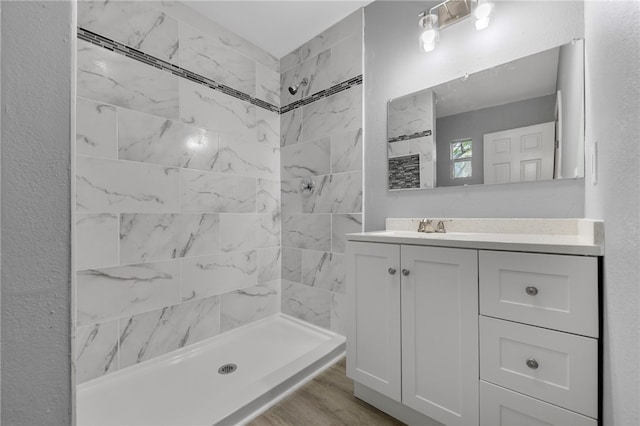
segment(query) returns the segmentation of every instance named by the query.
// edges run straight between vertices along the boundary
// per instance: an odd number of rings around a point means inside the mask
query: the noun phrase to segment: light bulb
[[[475,25],[476,30],[482,30],[488,27],[488,26],[490,22],[490,18],[488,17],[485,18],[476,20]]]
[[[474,12],[474,15],[476,19],[475,24],[475,28],[478,30],[482,30],[488,27],[493,13],[494,6],[491,2],[484,0],[479,0]]]
[[[419,40],[420,42],[420,46],[424,52],[428,52],[433,51],[437,44],[439,37],[439,32],[437,26],[437,16],[432,14],[428,14],[426,15],[422,15],[419,24],[425,29],[420,36]]]
[[[475,10],[475,16],[477,20],[482,20],[488,18],[492,12],[493,6],[490,2],[485,2],[478,4],[478,5]]]

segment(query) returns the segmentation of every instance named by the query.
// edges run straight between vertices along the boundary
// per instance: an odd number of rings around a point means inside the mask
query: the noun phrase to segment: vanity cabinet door
[[[347,375],[354,380],[396,401],[401,402],[400,315],[400,245],[357,242],[348,242],[346,251],[347,259],[347,290],[348,306],[352,307],[349,313],[347,333]]]
[[[477,250],[471,250],[401,245],[402,276],[401,293],[402,317],[402,347],[403,385],[402,396],[404,404],[446,425],[474,425],[478,423],[479,408],[478,380],[479,376],[478,357],[478,307]]]

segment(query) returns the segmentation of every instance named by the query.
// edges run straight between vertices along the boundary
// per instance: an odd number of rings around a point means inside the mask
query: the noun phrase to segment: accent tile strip
[[[419,154],[414,154],[406,156],[390,158],[388,162],[388,182],[389,190],[410,189],[420,188],[420,163]]]
[[[225,85],[165,61],[83,28],[78,26],[77,31],[78,38],[88,42],[154,67],[171,73],[178,76],[221,92],[259,107],[277,113],[282,114],[314,102],[318,100],[349,89],[355,86],[362,84],[363,80],[362,74],[323,90],[280,108],[263,100],[256,98]],[[421,136],[412,136],[407,139]]]
[[[318,100],[349,89],[352,87],[362,84],[363,80],[362,74],[357,76],[324,90],[320,91],[305,98],[292,103],[280,108],[280,113],[282,114],[314,102]]]
[[[138,61],[181,77],[236,98],[250,103],[261,108],[280,114],[280,108],[277,106],[251,96],[218,82],[185,69],[143,52],[80,27],[78,27],[77,32],[78,38],[93,44],[123,55]]]
[[[431,130],[425,130],[427,131],[417,132],[410,135],[402,135],[392,138],[388,138],[388,143],[390,143],[407,140],[424,137],[429,136],[431,136],[432,132]]]

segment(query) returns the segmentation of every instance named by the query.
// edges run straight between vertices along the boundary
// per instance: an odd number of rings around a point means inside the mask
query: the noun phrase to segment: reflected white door
[[[555,122],[549,122],[536,125],[506,130],[484,135],[483,143],[484,157],[484,184],[532,181],[552,179],[554,170]]]

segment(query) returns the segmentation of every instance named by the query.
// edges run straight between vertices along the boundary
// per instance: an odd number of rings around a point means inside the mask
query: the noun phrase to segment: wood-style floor
[[[344,358],[249,423],[250,426],[270,426],[274,425],[309,426],[329,425],[334,426],[377,425],[403,425],[405,424],[353,396],[353,381],[346,376],[346,362]]]

